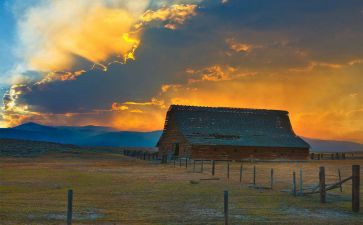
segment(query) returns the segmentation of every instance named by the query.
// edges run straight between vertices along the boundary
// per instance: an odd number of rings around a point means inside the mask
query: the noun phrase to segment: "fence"
[[[310,152],[310,159],[313,160],[336,160],[355,159],[363,159],[363,153],[361,152],[334,152],[336,153],[326,152],[320,153],[316,152],[312,152],[311,154]]]
[[[350,200],[354,212],[359,211],[359,185],[360,169],[350,165],[357,162],[339,161],[339,166],[332,166],[333,162],[319,161],[315,160],[308,163],[302,162],[249,162],[197,160],[191,160],[186,158],[172,159],[161,165],[156,153],[150,154],[146,153],[124,152],[146,162],[123,159],[114,161],[112,166],[102,167],[80,168],[78,162],[72,162],[70,171],[75,169],[75,176],[80,172],[92,177],[92,182],[83,184],[88,190],[79,187],[77,181],[63,189],[57,187],[52,191],[53,183],[47,183],[44,187],[46,197],[53,201],[34,201],[40,205],[50,211],[44,218],[51,220],[63,220],[70,224],[74,220],[81,223],[87,210],[91,210],[89,216],[101,216],[88,224],[107,223],[138,224],[132,218],[117,214],[129,207],[130,202],[138,202],[132,209],[137,209],[143,206],[152,208],[162,204],[163,209],[156,212],[166,212],[161,216],[168,219],[160,221],[160,215],[154,211],[147,211],[137,218],[143,217],[157,224],[166,224],[165,221],[169,221],[173,224],[201,224],[199,219],[198,222],[183,221],[180,217],[189,217],[205,215],[220,223],[224,222],[228,224],[247,221],[250,211],[269,207],[269,204],[250,204],[259,200],[264,197],[278,194],[289,201],[298,202],[302,200],[312,201],[319,207],[321,201],[322,206],[332,204],[333,194],[344,196],[343,200],[348,206],[344,206],[344,210],[350,208]],[[166,188],[172,182],[174,188],[181,183],[183,188],[189,188],[194,191],[204,188],[207,192],[211,186],[220,185],[214,189],[210,198],[199,197],[200,192],[186,196],[185,202],[181,197],[168,196],[177,194],[178,189],[169,191],[166,198],[159,202],[155,196],[161,194],[146,186],[139,186],[137,182],[132,188],[139,188],[134,192],[127,188],[123,189],[123,182],[132,182],[131,176],[140,176],[143,183],[153,182],[156,177],[170,176],[174,179],[170,183],[169,179],[159,179],[158,183],[166,183],[158,187]],[[36,199],[43,198],[39,195],[26,193],[17,196],[9,203],[21,208],[18,202],[26,204],[24,208],[34,207],[34,202],[19,201],[15,198],[23,199],[26,195]],[[192,208],[192,210],[201,210],[194,214],[189,211],[173,211],[186,206],[191,207],[194,203],[198,209]],[[216,202],[219,207],[197,204],[201,200],[209,202]],[[284,219],[286,212],[275,211],[271,212],[278,218]],[[104,171],[105,179],[93,175],[99,171]],[[102,217],[111,213],[117,212],[115,217],[110,218]],[[93,187],[92,183],[102,183],[111,180],[112,182]],[[142,172],[132,173],[133,168],[139,168],[143,168]],[[67,188],[73,188],[68,193],[68,204],[66,204]],[[6,208],[8,203],[4,201],[1,206]],[[205,220],[205,224],[211,225],[210,220]],[[134,215],[138,212],[132,211],[128,214]],[[93,165],[95,161],[83,165]],[[56,193],[60,198],[51,196]],[[195,183],[203,183],[203,185],[195,185]],[[216,211],[206,211],[214,208]],[[99,162],[97,158],[97,163],[104,164],[104,162]],[[345,198],[348,193],[349,198]]]
[[[315,194],[319,194],[321,203],[326,205],[327,192],[334,189],[338,189],[342,193],[344,184],[348,186],[351,185],[352,203],[352,212],[359,212],[360,204],[360,165],[353,165],[352,167],[344,166],[334,171],[330,167],[320,166],[317,171],[316,168],[304,168],[304,163],[265,163],[262,165],[258,163],[206,160],[191,160],[187,158],[180,158],[167,161],[165,158],[159,159],[156,153],[149,154],[145,153],[125,152],[125,155],[132,156],[142,160],[159,160],[156,162],[161,162],[172,168],[181,168],[192,173],[202,173],[210,176],[200,178],[201,181],[216,180],[224,180],[229,183],[232,182],[258,190],[265,189],[273,189],[288,193],[297,197],[305,196]],[[225,224],[229,224],[229,193],[227,189],[223,194],[223,215]],[[72,205],[73,191],[69,189],[68,199],[67,224],[71,224],[72,216]],[[295,167],[292,172],[286,167],[290,167]]]
[[[320,203],[326,203],[326,192],[333,189],[338,188],[342,191],[342,184],[351,180],[352,180],[352,212],[359,212],[360,204],[360,165],[352,165],[352,175],[344,179],[341,178],[341,170],[339,169],[337,174],[339,181],[332,184],[327,184],[325,179],[327,175],[325,172],[325,167],[319,167],[319,184],[315,186],[304,187],[303,182],[303,173],[301,169],[299,172],[299,188],[297,188],[296,174],[295,170],[292,174],[292,188],[290,192],[295,196],[301,196],[320,193]],[[258,185],[256,181],[258,170],[255,164],[253,168],[251,173],[252,177],[249,187],[259,189],[271,189],[275,188],[274,169],[270,169],[269,186]],[[68,190],[67,219],[67,225],[71,225],[72,223],[73,190]],[[227,189],[224,193],[223,209],[224,207],[224,223],[228,225],[229,221],[229,197]],[[197,172],[203,173],[205,165],[205,160],[193,160],[192,172]],[[219,164],[224,163],[226,171],[225,172],[227,181],[229,181],[231,177],[231,161],[219,161]],[[239,168],[239,182],[242,184],[244,174],[248,173],[244,169],[242,161]],[[211,176],[216,176],[216,161],[210,161]],[[179,167],[183,167],[187,168],[191,161],[185,158],[183,164],[181,159],[179,159]],[[201,178],[201,180],[211,180],[217,178]],[[200,169],[199,171],[195,170],[199,162]],[[173,162],[173,167],[176,168],[176,159]]]

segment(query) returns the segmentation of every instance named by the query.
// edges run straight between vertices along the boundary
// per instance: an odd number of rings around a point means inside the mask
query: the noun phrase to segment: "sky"
[[[273,109],[288,110],[295,133],[306,137],[363,142],[363,0],[273,0],[97,0],[93,1],[83,0],[0,0],[0,95],[2,99],[0,114],[0,127],[11,127],[29,121],[50,125],[67,125],[78,126],[89,125],[110,126],[121,130],[148,131],[162,129],[167,109],[172,104]]]

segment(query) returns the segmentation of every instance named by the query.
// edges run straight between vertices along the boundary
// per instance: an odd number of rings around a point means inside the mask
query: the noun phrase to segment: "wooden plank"
[[[241,160],[240,171],[240,181],[239,179],[240,183],[242,183],[242,179],[243,169],[243,164]]]
[[[359,212],[360,206],[360,185],[360,165],[353,165],[352,168],[352,211],[355,212]]]
[[[320,201],[321,203],[325,203],[326,202],[326,198],[325,181],[325,169],[324,167],[320,167],[319,173],[320,195]]]
[[[216,161],[212,160],[212,176],[216,175],[215,174],[215,162]]]
[[[343,181],[341,179],[341,172],[339,168],[338,169],[338,176],[339,182]],[[340,188],[340,192],[342,192],[343,191],[342,186],[342,182],[339,186]]]
[[[299,190],[299,194],[302,195],[303,195],[303,178],[302,169],[300,169],[300,175]]]
[[[229,214],[228,203],[228,191],[224,191],[224,211],[225,225],[228,225],[228,218]]]
[[[271,168],[270,175],[270,188],[273,189],[274,179],[273,178],[274,172],[273,168]]]
[[[352,176],[351,176],[347,178],[346,178],[341,181],[331,185],[330,186],[325,188],[325,191],[331,190],[337,188],[342,184],[350,180],[351,178],[352,180]],[[315,188],[313,188],[311,192],[307,192],[303,194],[307,195],[305,194],[311,194],[320,193],[320,188],[320,184]],[[319,190],[317,190],[318,188]]]
[[[293,175],[292,185],[293,185],[292,191],[294,196],[296,196],[296,174],[294,170]]]
[[[67,225],[71,225],[72,223],[72,212],[73,196],[73,190],[71,189],[69,190],[68,191],[68,197],[67,212]]]
[[[220,180],[220,178],[200,178],[201,182],[203,180]]]
[[[256,167],[254,164],[253,173],[253,183],[255,186],[256,182]]]

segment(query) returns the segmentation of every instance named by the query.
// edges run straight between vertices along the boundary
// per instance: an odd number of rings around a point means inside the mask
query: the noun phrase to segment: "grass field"
[[[135,160],[118,154],[88,153],[75,154],[63,153],[30,158],[20,158],[4,157],[0,158],[0,224],[65,224],[67,199],[67,189],[74,189],[74,224],[223,224],[223,190],[229,190],[230,224],[363,224],[363,213],[351,213],[351,182],[344,184],[342,193],[337,189],[328,192],[326,205],[320,203],[318,194],[301,197],[295,197],[289,193],[280,191],[291,189],[292,172],[296,170],[298,182],[300,168],[303,172],[304,186],[318,183],[318,166],[326,166],[327,183],[337,182],[337,168],[341,169],[343,178],[351,176],[351,164],[363,165],[362,161],[343,160],[337,161],[317,161],[302,163],[286,163],[272,162],[255,164],[257,169],[256,184],[265,186],[269,184],[270,168],[274,168],[275,182],[273,190],[258,190],[248,187],[252,180],[253,163],[244,163],[243,185],[239,185],[239,163],[231,163],[230,180],[226,180],[226,164],[221,162],[217,163],[216,175],[220,180],[210,181],[200,180],[200,178],[211,178],[211,164],[204,163],[204,172],[200,174],[200,163],[196,164],[195,173],[191,163],[186,170],[184,163],[181,168],[177,161],[175,169],[173,164],[161,165],[155,162]]]

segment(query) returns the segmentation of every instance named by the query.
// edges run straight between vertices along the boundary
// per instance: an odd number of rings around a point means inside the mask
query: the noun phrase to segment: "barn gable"
[[[171,125],[175,127],[190,145],[234,146],[267,147],[298,148],[310,149],[310,147],[307,143],[295,134],[291,126],[287,111],[258,109],[229,108],[223,107],[204,107],[175,105],[171,105],[168,111],[163,133],[158,143],[166,139],[168,130]]]

